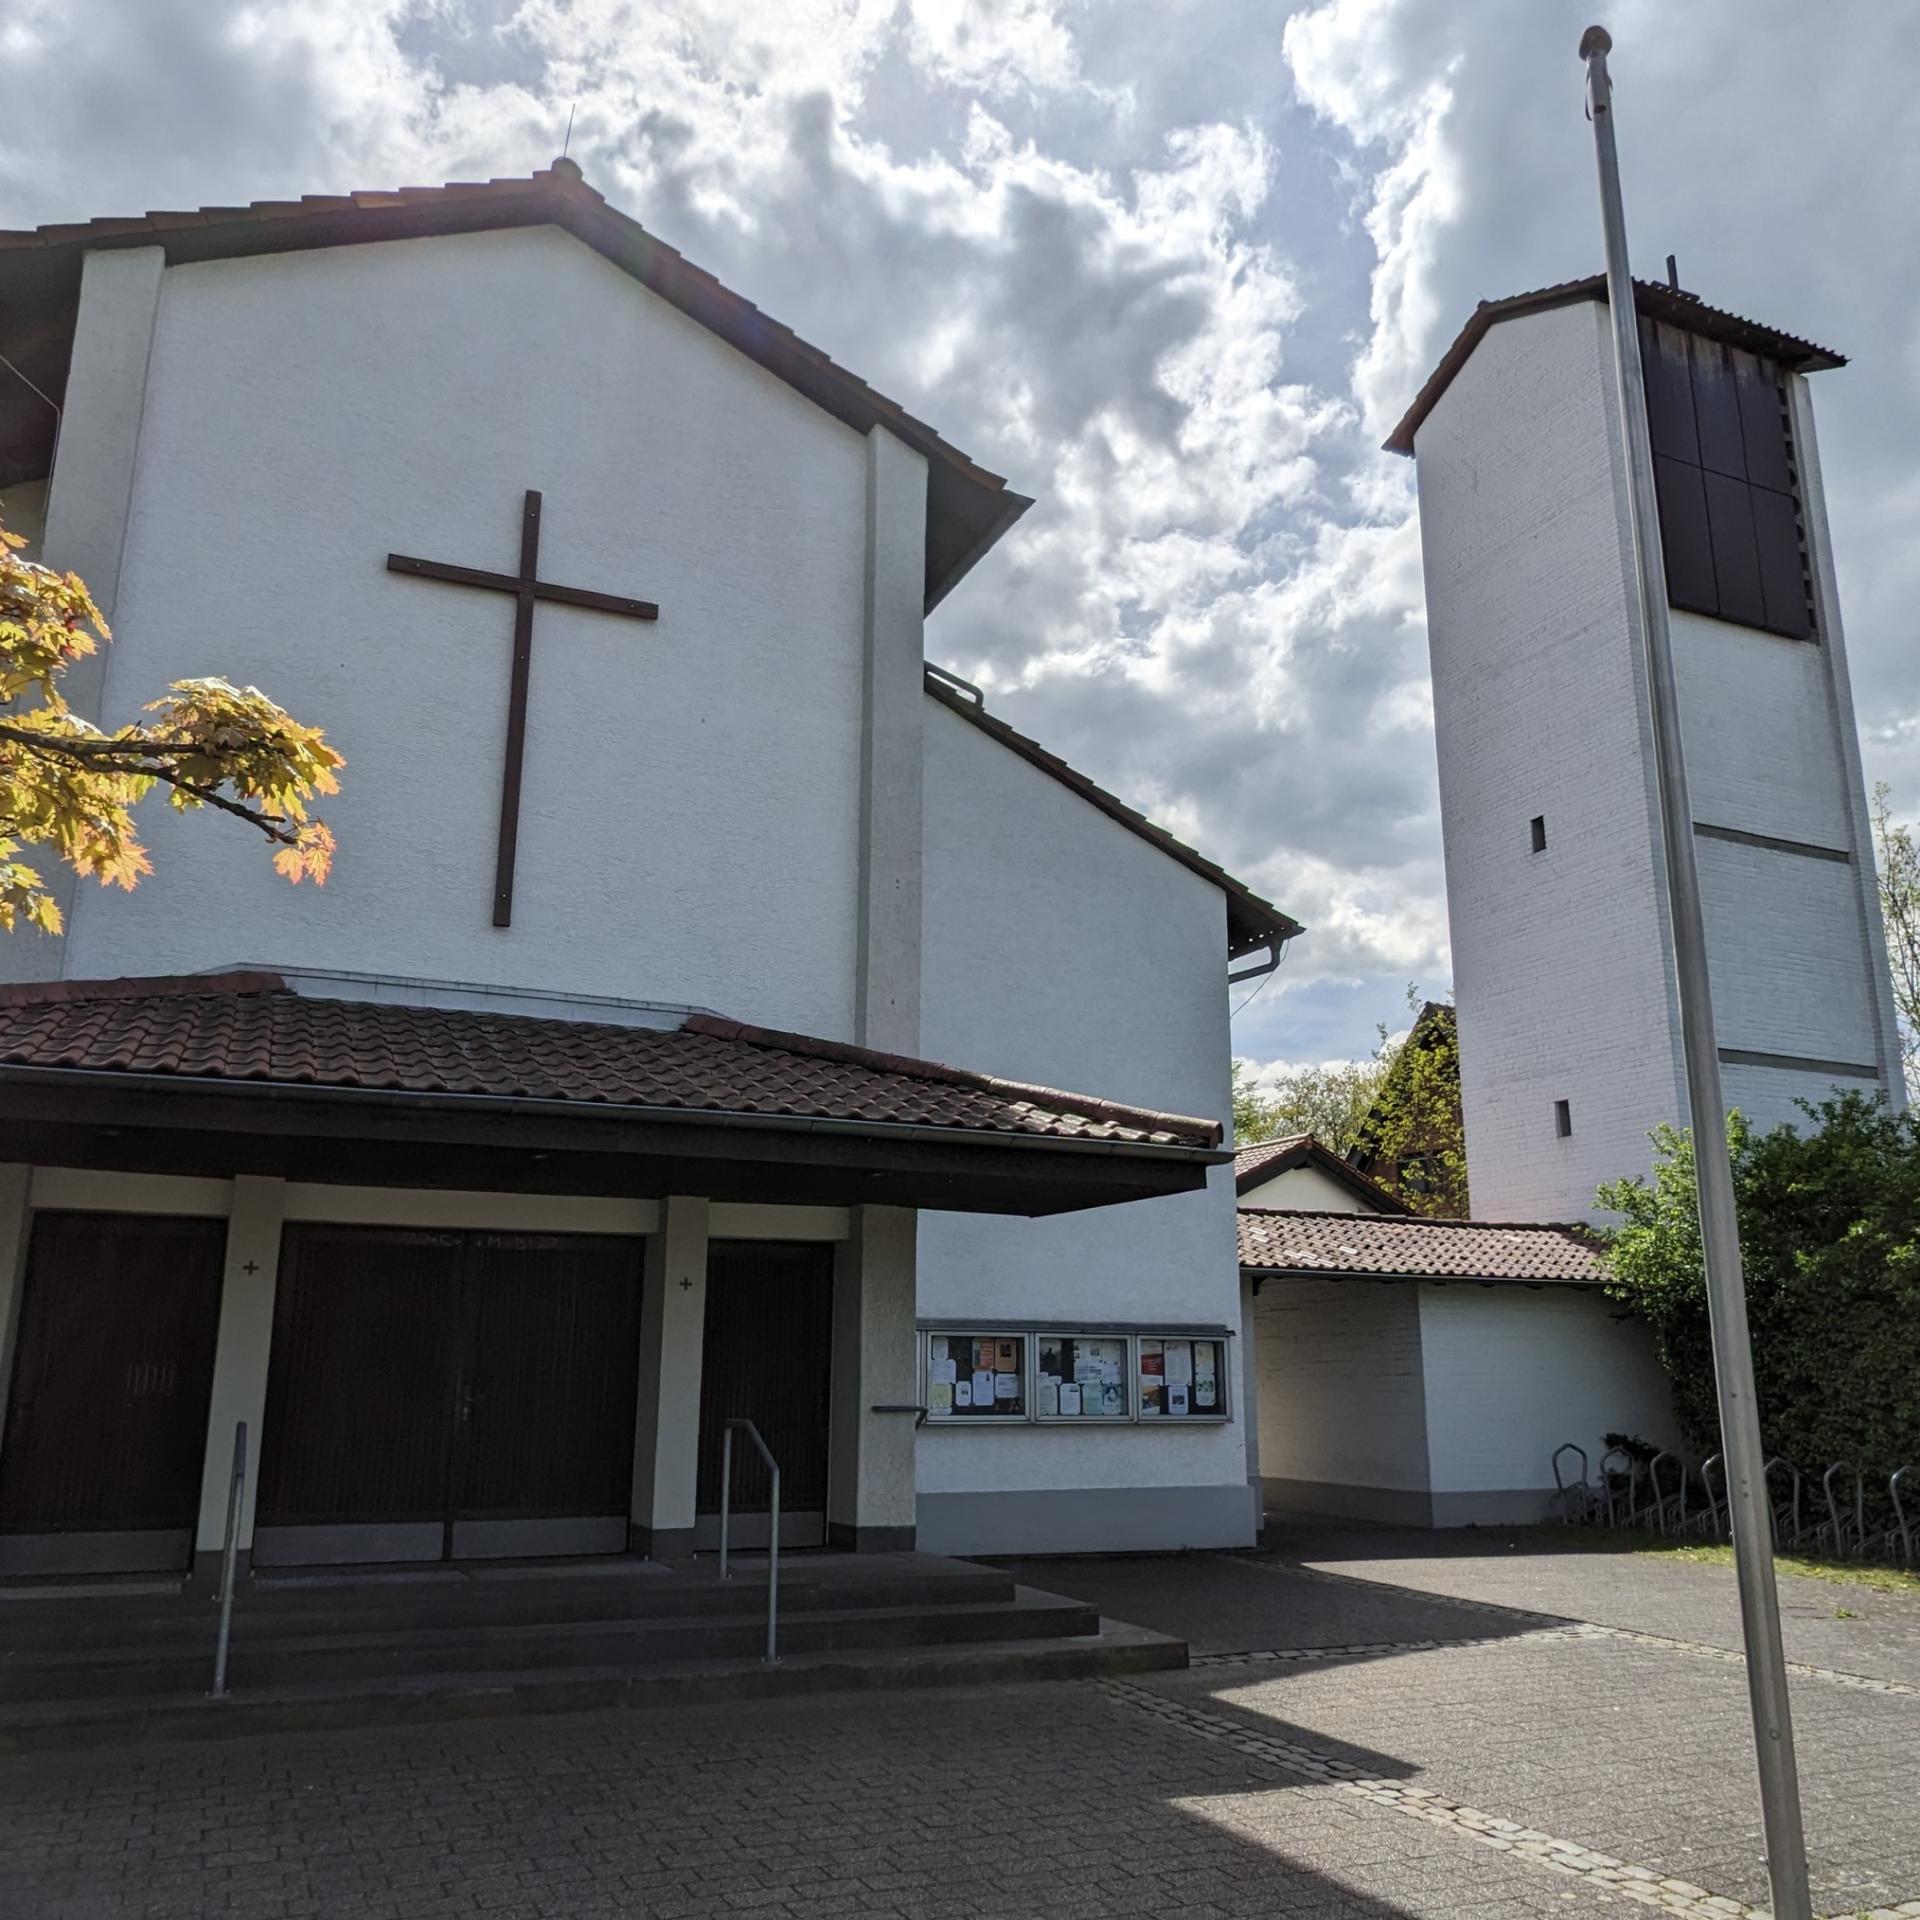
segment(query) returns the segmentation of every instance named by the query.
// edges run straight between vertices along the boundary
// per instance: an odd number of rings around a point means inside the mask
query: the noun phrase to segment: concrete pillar
[[[656,1559],[684,1557],[692,1552],[696,1514],[701,1376],[704,1340],[710,1207],[705,1197],[675,1196],[662,1201],[658,1229],[647,1239],[642,1292],[638,1406],[630,1538],[633,1549]]]
[[[30,1215],[29,1198],[31,1168],[23,1163],[0,1163],[0,1444],[3,1444],[8,1399],[11,1387],[23,1289]]]
[[[269,1364],[285,1200],[285,1181],[279,1177],[236,1176],[229,1218],[195,1550],[195,1576],[203,1582],[216,1579],[224,1544],[237,1422],[245,1422],[247,1430],[246,1478],[238,1534],[243,1566],[250,1562],[264,1425]]]
[[[165,257],[160,247],[91,252],[85,257],[58,450],[50,486],[39,556],[46,565],[81,574],[109,624],[114,620]],[[47,860],[40,863],[70,931],[66,940],[15,937],[0,944],[0,981],[60,978],[80,895],[73,871]],[[77,662],[63,675],[63,691],[77,713],[99,719],[107,664],[103,652]]]
[[[1259,1426],[1260,1387],[1258,1337],[1253,1281],[1243,1276],[1240,1283],[1240,1338],[1232,1345],[1238,1349],[1238,1399],[1235,1410],[1244,1430],[1247,1480],[1252,1508],[1252,1524],[1256,1538],[1264,1529],[1264,1489],[1261,1477]]]
[[[877,426],[867,434],[867,542],[864,599],[863,717],[859,827],[860,881],[857,921],[855,1041],[879,1050],[914,1055],[920,1047],[920,988],[924,620],[927,458]]]
[[[861,1551],[911,1550],[916,1534],[916,1424],[911,1412],[874,1412],[876,1406],[909,1407],[919,1400],[916,1342],[917,1210],[867,1205],[852,1209],[849,1237],[836,1248],[833,1311],[833,1358],[829,1489],[829,1544]]]

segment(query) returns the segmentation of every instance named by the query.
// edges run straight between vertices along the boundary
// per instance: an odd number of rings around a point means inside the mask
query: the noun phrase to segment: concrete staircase
[[[235,1606],[227,1698],[208,1699],[218,1610],[210,1600],[175,1587],[14,1587],[0,1594],[0,1749],[426,1718],[707,1701],[848,1688],[947,1685],[1133,1672],[1186,1664],[1182,1642],[1102,1618],[1086,1604],[1021,1586],[1002,1570],[917,1554],[859,1555],[794,1554],[782,1558],[778,1664],[765,1664],[765,1559],[740,1555],[726,1583],[706,1560],[684,1569],[631,1560],[261,1575],[243,1584]]]

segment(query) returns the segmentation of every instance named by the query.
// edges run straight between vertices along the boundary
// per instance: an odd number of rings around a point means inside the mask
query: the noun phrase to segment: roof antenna
[[[569,152],[571,135],[577,103],[570,103],[569,117],[563,142],[562,159],[566,158]]]

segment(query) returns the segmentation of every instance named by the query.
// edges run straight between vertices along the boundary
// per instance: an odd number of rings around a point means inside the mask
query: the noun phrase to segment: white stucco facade
[[[1590,1216],[1597,1184],[1649,1166],[1648,1129],[1683,1116],[1685,1106],[1620,449],[1612,416],[1611,349],[1604,306],[1584,301],[1506,319],[1489,329],[1418,429],[1416,448],[1466,1129],[1476,1212],[1496,1220]],[[1792,1102],[1854,1087],[1902,1099],[1889,984],[1872,895],[1872,856],[1805,379],[1788,380],[1819,638],[1803,643],[1684,613],[1673,627],[1727,1098],[1763,1126],[1797,1117]],[[1571,1135],[1557,1132],[1555,1102],[1569,1102]],[[1532,848],[1533,818],[1544,820],[1546,848]]]
[[[940,704],[927,703],[924,1047],[929,1055],[1172,1111],[1228,1118],[1229,1034],[1218,1004],[1225,913],[1219,892]],[[1239,1396],[1240,1340],[1229,1336],[1230,1417],[1220,1424],[981,1428],[924,1432],[919,1463],[922,1537],[942,1551],[985,1551],[993,1538],[1078,1549],[1244,1543],[1255,1531]],[[936,1213],[921,1216],[921,1320],[1097,1331],[1107,1326],[1238,1329],[1239,1307],[1231,1166],[1220,1166],[1204,1192],[1038,1222]]]
[[[772,1025],[852,1037],[867,459],[862,439],[564,233],[537,228],[172,267],[163,278],[103,710],[122,721],[173,679],[218,669],[323,722],[349,762],[343,792],[325,808],[343,852],[325,892],[287,887],[248,836],[151,811],[155,879],[132,898],[80,895],[67,948],[71,975],[200,970],[233,958],[237,925],[249,954],[301,964],[707,1004]],[[542,577],[658,602],[655,624],[542,605],[536,618],[513,928],[503,935],[488,918],[513,619],[505,597],[388,573],[388,551],[512,572],[525,489],[543,491]]]

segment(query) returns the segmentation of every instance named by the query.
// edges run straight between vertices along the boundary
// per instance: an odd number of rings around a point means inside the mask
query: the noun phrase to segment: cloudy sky
[[[1038,498],[1038,506],[930,623],[931,655],[988,686],[994,707],[1165,821],[1309,924],[1281,971],[1236,1017],[1236,1050],[1261,1063],[1361,1052],[1413,980],[1432,993],[1450,980],[1411,470],[1376,448],[1473,302],[1595,270],[1600,244],[1575,43],[1598,0],[1232,0],[12,0],[0,12],[0,227],[187,205],[529,172],[555,155],[572,109],[572,154],[609,198]],[[1909,609],[1920,603],[1920,247],[1920,100],[1911,83],[1910,13],[1877,0],[1608,0],[1631,226],[1643,268],[1676,251],[1686,286],[1853,356],[1817,390],[1867,770],[1920,811],[1920,706]]]

